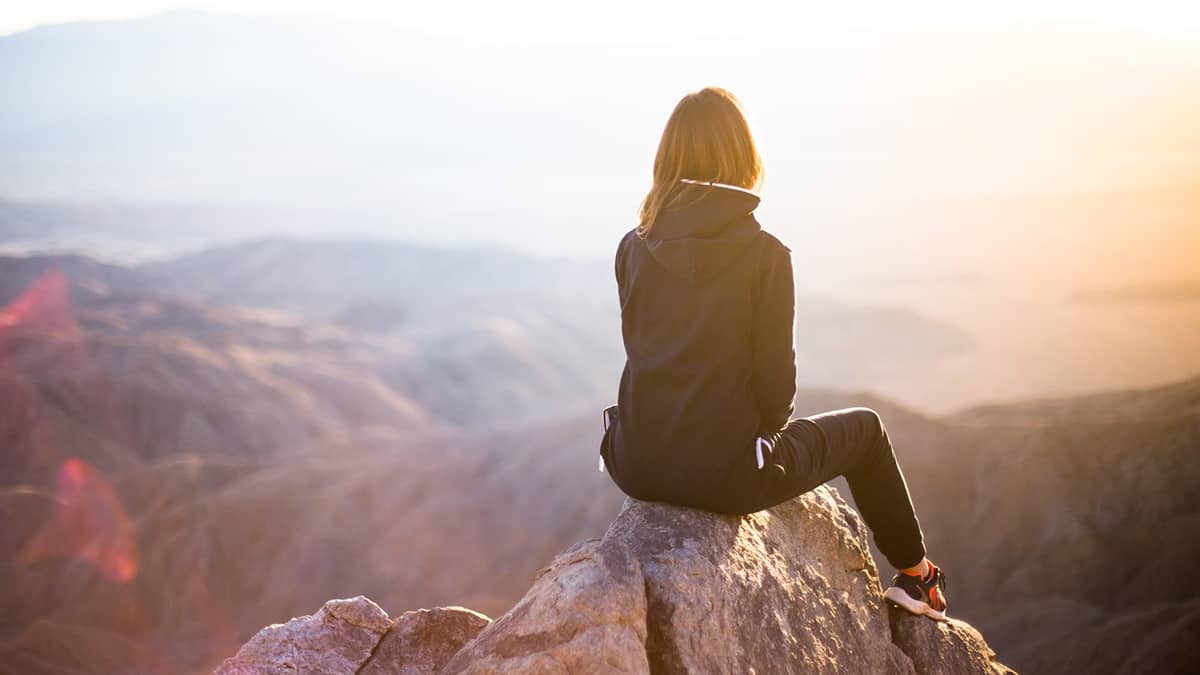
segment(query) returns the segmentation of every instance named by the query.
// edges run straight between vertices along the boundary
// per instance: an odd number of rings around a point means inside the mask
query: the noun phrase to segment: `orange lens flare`
[[[69,285],[65,276],[56,269],[45,273],[0,311],[0,328],[23,325],[36,327],[43,330],[56,331],[66,331],[74,335],[78,330],[71,307]]]
[[[119,583],[128,583],[136,577],[138,570],[138,556],[133,527],[113,488],[98,471],[81,459],[71,457],[60,466],[57,477],[57,494],[58,508],[53,519],[26,544],[17,556],[18,564],[28,565],[45,560],[76,559],[90,563],[106,578]]]

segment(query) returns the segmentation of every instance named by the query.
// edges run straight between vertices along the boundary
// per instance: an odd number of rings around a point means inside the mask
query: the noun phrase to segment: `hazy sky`
[[[577,3],[554,0],[387,2],[364,0],[135,0],[18,0],[0,9],[0,35],[15,32],[40,24],[89,19],[125,19],[181,8],[190,8],[251,14],[325,14],[392,22],[413,30],[453,36],[513,41],[605,43],[667,39],[731,33],[785,32],[818,27],[829,29],[875,23],[981,23],[1042,22],[1091,23],[1185,37],[1200,35],[1200,3],[1193,0],[1150,0],[1138,2],[1101,0],[1011,0],[1001,3],[964,3],[953,0],[919,0],[912,2],[795,3],[753,0],[735,3],[712,0],[690,0],[686,2],[647,2],[643,0],[612,0],[602,3]]]
[[[311,225],[290,215],[254,217],[259,229],[379,235],[440,243],[494,243],[542,253],[605,257],[634,219],[664,120],[680,94],[711,83],[727,86],[745,101],[768,167],[761,217],[774,230],[814,254],[804,261],[810,276],[840,285],[854,264],[878,260],[891,274],[952,274],[1002,263],[1035,286],[1062,276],[1069,287],[1092,285],[1095,269],[1119,279],[1194,277],[1200,185],[1200,69],[1200,2],[1008,2],[984,8],[975,3],[925,2],[792,9],[796,3],[662,3],[464,2],[392,3],[241,0],[201,1],[187,6],[220,14],[176,14],[114,25],[40,31],[6,41],[0,76],[10,98],[0,115],[0,199],[49,203],[219,205],[314,212]],[[157,15],[183,6],[163,0],[44,0],[0,9],[0,33],[48,22]],[[234,15],[321,14],[343,20],[248,19]]]

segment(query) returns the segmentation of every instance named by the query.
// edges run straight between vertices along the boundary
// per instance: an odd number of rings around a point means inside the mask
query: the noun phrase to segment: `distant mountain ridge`
[[[89,303],[113,295],[107,302],[114,308],[141,298],[179,308],[181,327],[198,320],[185,315],[192,310],[213,317],[225,309],[277,323],[298,335],[324,335],[330,349],[343,340],[361,353],[362,365],[406,396],[418,391],[434,417],[456,425],[486,425],[497,419],[551,418],[561,410],[594,410],[610,401],[625,356],[619,338],[619,309],[610,262],[537,257],[489,247],[432,247],[388,241],[269,238],[237,243],[136,266],[118,266],[75,255],[0,257],[0,302],[9,301],[41,274],[60,269]],[[799,297],[798,328],[805,335],[797,350],[805,376],[813,383],[866,380],[878,369],[919,363],[970,348],[970,339],[952,327],[906,310],[849,306],[823,297]],[[848,338],[860,345],[879,343],[854,359],[840,358]],[[442,373],[437,387],[428,386],[429,373]],[[479,387],[471,384],[490,380],[505,386]]]
[[[337,238],[302,239],[271,237],[233,243],[139,267],[158,287],[227,304],[291,305],[301,301],[306,312],[319,313],[320,302],[335,307],[348,301],[406,300],[426,294],[444,297],[513,293],[556,294],[586,291],[611,301],[615,296],[615,284],[610,262],[600,260],[538,257],[494,246],[452,247],[422,245],[401,241]]]
[[[200,297],[207,301],[286,309],[311,319],[365,327],[443,348],[478,344],[480,333],[500,338],[517,330],[544,345],[552,344],[573,350],[569,355],[543,354],[548,359],[579,364],[579,354],[595,354],[587,361],[603,369],[594,380],[605,402],[624,358],[619,339],[619,308],[610,260],[535,257],[492,247],[442,248],[405,243],[347,239],[293,239],[276,237],[236,243],[141,266],[156,288]],[[952,325],[908,309],[852,305],[801,291],[797,301],[797,345],[802,374],[813,384],[867,381],[877,372],[903,365],[919,364],[971,349],[974,339]],[[853,358],[844,358],[849,345],[853,345]]]

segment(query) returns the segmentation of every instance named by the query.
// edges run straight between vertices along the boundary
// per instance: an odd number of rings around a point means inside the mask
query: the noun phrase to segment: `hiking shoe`
[[[884,592],[885,599],[914,614],[924,615],[936,620],[943,621],[947,620],[946,612],[947,606],[945,595],[946,581],[943,572],[930,561],[929,566],[930,572],[928,576],[923,577],[897,572],[890,587]]]

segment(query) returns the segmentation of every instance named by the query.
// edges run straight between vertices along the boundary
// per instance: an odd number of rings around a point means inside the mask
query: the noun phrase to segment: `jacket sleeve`
[[[785,427],[793,412],[796,392],[796,358],[794,340],[795,307],[794,282],[790,249],[773,240],[764,253],[760,270],[757,304],[754,308],[752,343],[753,353],[753,384],[760,416],[760,434],[772,433]]]

